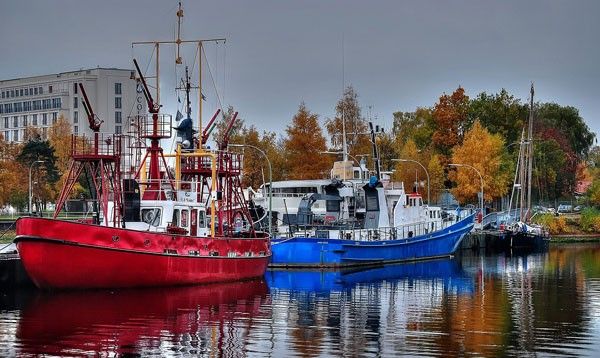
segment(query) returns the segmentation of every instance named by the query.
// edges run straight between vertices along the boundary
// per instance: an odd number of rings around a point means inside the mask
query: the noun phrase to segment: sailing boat
[[[218,110],[199,138],[193,138],[193,130],[183,131],[186,137],[171,156],[175,159],[175,174],[167,164],[160,140],[172,137],[172,116],[161,113],[157,85],[156,96],[152,94],[142,72],[134,58],[141,91],[146,100],[148,114],[131,118],[137,129],[136,138],[118,134],[103,136],[99,132],[102,121],[94,114],[93,107],[85,95],[85,108],[94,136],[92,140],[74,136],[72,140],[72,159],[68,177],[61,191],[53,218],[24,217],[17,221],[15,242],[27,273],[40,289],[67,289],[184,285],[249,279],[264,275],[271,255],[269,235],[254,229],[251,216],[241,194],[242,155],[227,151],[228,133],[224,135],[218,151],[205,148],[208,129],[218,114]],[[91,177],[92,191],[97,199],[99,209],[91,220],[67,221],[56,218],[82,172]],[[134,171],[121,171],[122,163],[129,163],[140,146],[135,143],[142,143],[146,153]],[[158,44],[192,42],[201,50],[203,41],[180,41],[149,41],[155,47],[158,68]],[[185,75],[188,120],[191,112],[189,99],[190,77]],[[177,14],[179,19],[184,15],[180,5]],[[230,129],[236,119],[235,114],[228,124]],[[178,50],[176,63],[181,63]],[[79,84],[82,94],[86,90]]]
[[[532,82],[530,93],[530,103],[527,136],[525,139],[525,130],[522,131],[515,175],[509,205],[509,215],[512,211],[512,204],[519,205],[518,214],[518,219],[508,228],[512,235],[510,235],[510,247],[521,246],[535,246],[537,239],[548,236],[548,234],[542,226],[531,223],[532,213],[531,197],[532,181],[533,155],[534,151],[533,140],[534,102],[534,87]]]

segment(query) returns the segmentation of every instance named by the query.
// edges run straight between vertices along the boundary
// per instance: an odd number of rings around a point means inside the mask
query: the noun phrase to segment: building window
[[[25,96],[28,96],[29,95],[28,88],[25,88],[24,90]]]
[[[38,88],[34,88],[34,94],[37,95],[38,93]]]
[[[38,124],[37,118],[37,114],[33,114],[32,117],[32,124],[35,126],[39,125]]]
[[[74,108],[78,108],[78,97],[74,97],[73,100],[74,100],[73,102],[73,106]]]
[[[38,87],[38,92],[40,95],[43,94],[43,89],[40,85],[40,87]]]
[[[9,117],[4,117],[4,127],[5,129],[9,128]]]
[[[32,88],[29,89],[29,94],[32,95],[34,95],[34,89]]]
[[[18,116],[14,116],[13,119],[13,127],[16,127],[14,128],[18,127]]]
[[[122,106],[121,97],[115,97],[115,108],[118,109],[122,108]]]
[[[5,97],[5,93],[3,90],[1,93],[1,98],[4,99]]]
[[[13,107],[12,103],[8,103],[4,105],[4,113],[12,113],[13,111]]]
[[[76,110],[74,113],[73,121],[74,123],[78,123],[78,113]]]
[[[115,83],[115,95],[121,95],[122,93],[122,87],[121,83]]]
[[[15,141],[19,141],[19,131],[17,130],[13,130],[13,140]]]
[[[45,126],[46,126],[48,121],[47,120],[47,113],[43,113],[45,114],[42,114],[42,125]]]
[[[76,83],[74,83],[74,88],[73,86],[74,90],[74,94],[77,94],[78,92],[78,84]]]
[[[27,115],[23,115],[22,118],[22,125],[25,127],[29,126],[28,125],[28,120]]]
[[[74,134],[77,135],[78,135],[78,126],[74,126]]]
[[[120,124],[122,123],[122,113],[120,111],[116,111],[115,114],[115,123]]]
[[[61,108],[61,98],[56,98],[52,99],[52,106],[54,109]]]
[[[24,111],[31,111],[32,107],[32,105],[31,101],[25,101],[27,102],[23,102]]]
[[[56,124],[57,120],[58,114],[57,112],[53,112],[52,115],[52,124]]]
[[[41,100],[34,100],[33,103],[33,110],[39,110],[43,109],[41,107]]]
[[[14,98],[15,96],[15,91],[13,90],[11,90],[11,98]]]
[[[49,93],[52,93],[53,88],[52,85],[49,85]]]
[[[121,134],[122,132],[121,126],[120,125],[116,125],[118,126],[115,126],[115,134]]]

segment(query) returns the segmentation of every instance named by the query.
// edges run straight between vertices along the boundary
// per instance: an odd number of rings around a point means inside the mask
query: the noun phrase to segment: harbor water
[[[0,356],[77,356],[88,355],[111,356],[187,356],[191,355],[276,357],[307,356],[313,357],[348,356],[450,356],[463,355],[488,356],[600,356],[600,245],[596,244],[551,245],[545,252],[507,252],[491,254],[467,251],[453,259],[394,265],[359,271],[271,271],[260,280],[204,286],[129,290],[50,292],[20,289],[0,292]]]

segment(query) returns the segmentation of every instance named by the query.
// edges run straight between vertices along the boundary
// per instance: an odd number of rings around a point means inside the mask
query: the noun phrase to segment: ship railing
[[[121,156],[122,152],[122,139],[120,135],[109,134],[105,133],[98,133],[97,140],[95,135],[91,136],[81,135],[82,136],[72,135],[71,140],[71,150],[72,156],[92,156],[96,155],[103,156]]]
[[[222,173],[228,173],[231,175],[237,175],[241,174],[243,161],[243,157],[241,154],[226,152],[217,152],[217,159],[216,163],[217,167],[217,172]],[[208,156],[185,156],[185,154],[191,152],[184,149],[181,152],[183,155],[181,159],[181,172],[201,172],[210,173],[212,169],[212,158]]]
[[[170,138],[172,135],[172,115],[162,113],[154,114],[148,113],[150,114],[142,114],[130,116],[128,118],[130,130],[133,134],[143,138]],[[156,126],[153,124],[156,118]]]
[[[143,180],[139,182],[141,189],[144,193],[148,192],[149,193],[155,192],[156,193],[155,197],[169,200],[173,200],[193,202],[206,202],[210,196],[209,192],[205,189],[201,192],[202,187],[198,181],[178,181],[165,178],[166,179]]]

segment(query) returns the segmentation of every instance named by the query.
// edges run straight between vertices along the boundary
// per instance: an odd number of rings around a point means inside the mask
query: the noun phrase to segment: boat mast
[[[528,222],[531,215],[531,189],[532,173],[533,151],[533,133],[534,105],[533,101],[534,97],[534,86],[532,82],[530,93],[530,104],[528,136],[528,157],[527,180],[527,204],[526,219]]]

